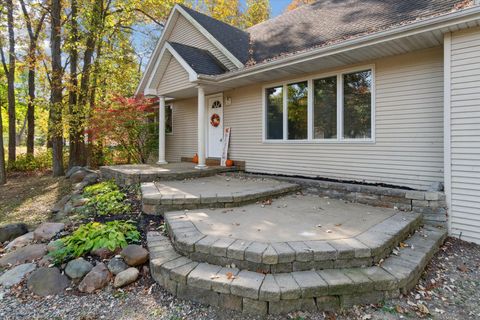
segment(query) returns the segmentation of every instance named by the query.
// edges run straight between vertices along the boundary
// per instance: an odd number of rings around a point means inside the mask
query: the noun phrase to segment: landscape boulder
[[[18,237],[27,233],[28,231],[26,224],[22,223],[14,223],[12,224],[8,224],[4,226],[0,227],[0,243],[4,243],[3,242],[12,240]]]
[[[87,185],[92,185],[98,182],[99,178],[99,176],[98,174],[94,172],[91,172],[87,174],[82,181],[84,183],[89,184]]]
[[[125,286],[136,281],[139,275],[139,271],[135,268],[131,267],[117,274],[114,280],[114,287],[117,288]]]
[[[65,196],[55,204],[51,210],[52,213],[56,213],[63,210],[66,204],[70,199],[71,196],[69,195],[67,195]]]
[[[53,240],[55,241],[50,241],[47,246],[47,250],[49,253],[55,251],[64,247],[64,244],[59,240]]]
[[[93,256],[95,256],[103,260],[111,258],[115,253],[106,248],[100,248],[98,249],[93,250],[89,253]]]
[[[34,239],[37,241],[47,241],[51,240],[54,236],[65,228],[65,223],[60,223],[47,222],[43,223],[38,227],[34,230]]]
[[[42,267],[33,272],[30,276],[27,281],[27,286],[30,291],[37,295],[41,296],[45,296],[61,294],[65,289],[69,286],[70,282],[66,276],[60,273],[60,270],[57,268],[48,268]]]
[[[46,244],[33,244],[18,249],[12,252],[8,253],[1,258],[0,259],[0,266],[8,266],[9,264],[14,265],[26,263],[43,257],[47,251]]]
[[[70,178],[70,179],[72,183],[78,183],[83,181],[83,180],[89,173],[88,171],[82,168],[83,169],[78,170],[71,175]]]
[[[7,252],[10,251],[23,247],[29,244],[34,241],[33,232],[29,232],[25,234],[20,236],[9,242],[7,246],[5,248]]]
[[[86,275],[80,283],[78,287],[79,291],[86,293],[92,293],[96,290],[100,289],[104,287],[109,283],[111,275],[104,263],[99,263]]]
[[[123,249],[120,254],[126,263],[130,266],[138,266],[143,264],[148,261],[148,251],[141,246],[139,245],[129,245]]]
[[[114,258],[110,260],[107,266],[109,270],[112,274],[116,275],[125,270],[129,267],[128,266],[121,258]]]
[[[36,269],[36,265],[33,263],[25,263],[27,264],[22,264],[15,267],[7,271],[0,276],[0,286],[9,287],[14,286],[18,284],[23,280],[26,275],[30,273]]]
[[[65,272],[71,279],[79,279],[86,275],[86,274],[92,270],[93,266],[90,262],[87,261],[82,258],[78,258],[74,260],[72,260],[66,265]]]
[[[81,166],[74,166],[72,167],[67,171],[65,177],[68,179],[69,178],[76,172],[83,169]]]

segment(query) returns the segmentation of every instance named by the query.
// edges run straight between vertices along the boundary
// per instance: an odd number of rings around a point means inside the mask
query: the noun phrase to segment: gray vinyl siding
[[[209,51],[212,54],[226,67],[231,70],[232,69],[236,69],[236,66],[230,61],[228,57],[223,54],[212,42],[185,18],[183,16],[179,16],[179,17],[168,40],[169,41],[175,42],[191,46]]]
[[[246,161],[246,171],[288,175],[295,175],[388,184],[426,190],[432,182],[443,181],[443,58],[442,47],[420,52],[374,61],[376,72],[376,141],[372,143],[292,143],[262,142],[262,85],[241,88],[224,93],[226,97],[231,97],[232,105],[224,107],[225,127],[232,127],[230,149],[230,158]]]
[[[451,233],[465,240],[480,243],[480,53],[480,28],[452,34],[451,65],[451,216]]]
[[[189,99],[187,100],[176,101],[172,103],[173,107],[173,134],[166,134],[166,160],[169,162],[179,162],[181,157],[192,157],[197,151],[197,99]]]
[[[189,81],[189,77],[188,73],[180,64],[174,57],[171,57],[164,74],[159,84],[158,89],[159,94],[166,94],[191,87],[195,86]]]

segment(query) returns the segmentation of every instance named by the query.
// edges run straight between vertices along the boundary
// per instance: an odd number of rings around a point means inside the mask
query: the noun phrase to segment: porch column
[[[203,87],[199,86],[198,89],[198,108],[197,112],[198,116],[197,122],[198,134],[198,163],[196,167],[198,169],[202,169],[206,168],[205,147],[206,143],[205,136],[206,127],[205,129],[205,95]]]
[[[165,158],[165,97],[163,96],[159,96],[159,141],[158,160],[157,164],[161,165],[163,164],[167,164],[167,162]]]

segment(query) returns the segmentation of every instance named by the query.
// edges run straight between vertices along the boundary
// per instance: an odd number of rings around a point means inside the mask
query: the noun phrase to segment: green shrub
[[[107,181],[105,182],[99,183],[85,188],[83,196],[90,199],[86,207],[86,213],[95,213],[99,215],[118,214],[130,213],[131,207],[128,203],[125,203],[126,197],[125,193],[121,192],[116,184],[112,181]]]
[[[106,181],[89,186],[85,187],[83,193],[84,197],[92,197],[100,194],[104,194],[113,191],[118,190],[118,186],[116,185],[114,181],[110,180],[111,181]]]
[[[31,155],[23,154],[18,155],[14,163],[9,165],[8,170],[11,171],[23,172],[39,170],[44,170],[52,167],[52,155],[51,150],[46,151],[40,152],[33,157]]]
[[[140,241],[140,234],[136,227],[129,221],[113,221],[105,223],[92,222],[82,225],[70,235],[60,239],[63,246],[49,254],[54,258],[54,263],[59,264],[72,258],[76,258],[97,249],[104,248],[114,251],[118,248],[123,248],[129,244]]]

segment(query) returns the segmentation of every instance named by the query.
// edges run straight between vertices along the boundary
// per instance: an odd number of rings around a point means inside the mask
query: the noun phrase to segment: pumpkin
[[[195,154],[193,158],[192,162],[198,164],[199,159],[198,158],[198,154]]]
[[[227,159],[226,162],[226,166],[228,167],[232,167],[234,164],[233,160],[229,159]]]

